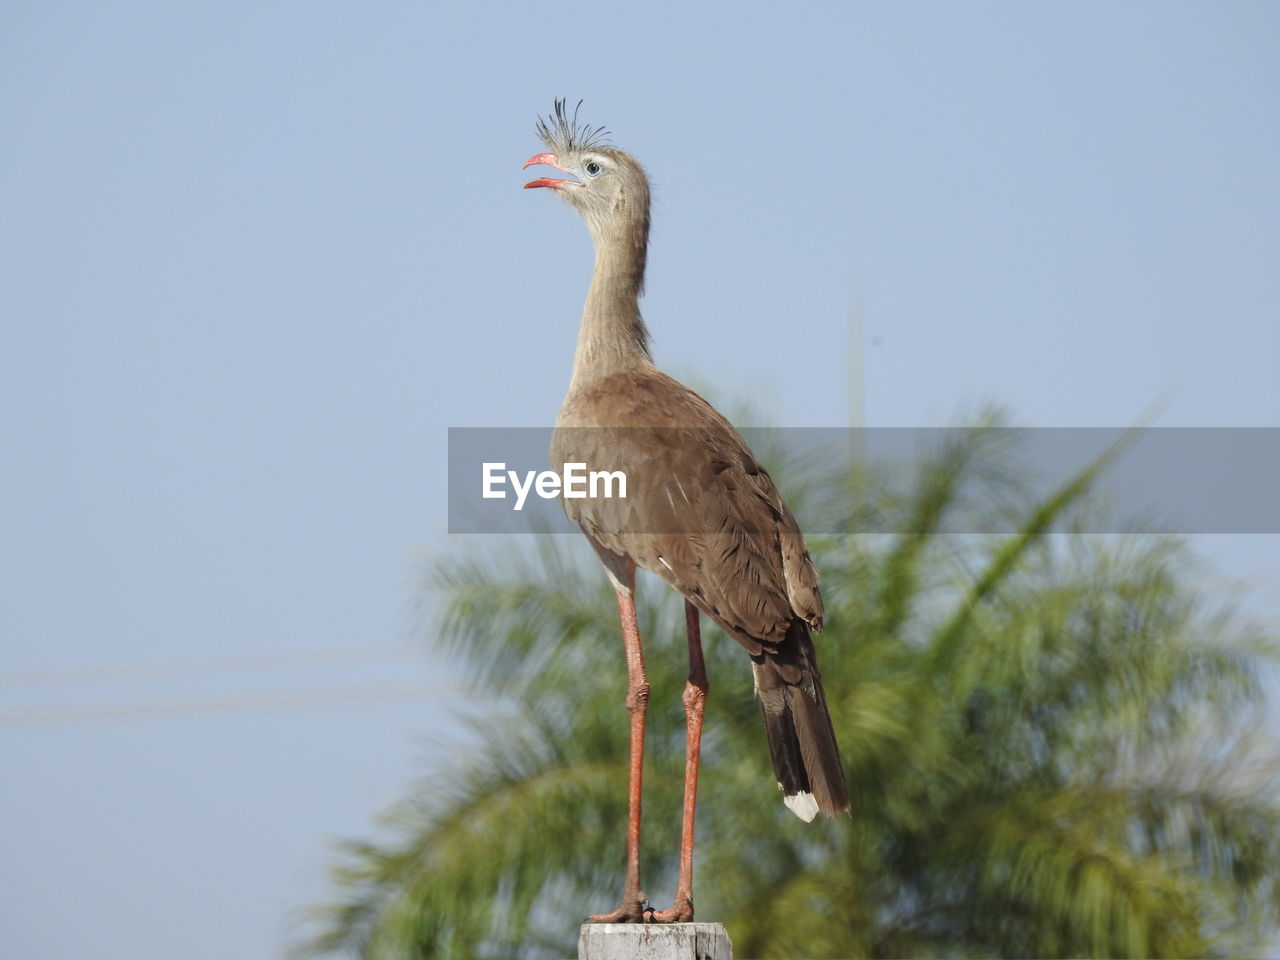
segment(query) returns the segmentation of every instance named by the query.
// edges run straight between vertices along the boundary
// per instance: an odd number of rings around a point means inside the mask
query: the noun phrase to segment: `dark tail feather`
[[[811,821],[818,811],[833,817],[849,810],[847,788],[808,625],[796,618],[776,653],[764,652],[753,659],[753,671],[775,772],[789,810],[806,821]]]

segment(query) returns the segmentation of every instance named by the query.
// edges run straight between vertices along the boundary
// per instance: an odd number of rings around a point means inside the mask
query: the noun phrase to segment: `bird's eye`
[[[585,162],[584,171],[589,177],[594,177],[598,175],[602,172],[603,168],[601,164],[593,160]]]

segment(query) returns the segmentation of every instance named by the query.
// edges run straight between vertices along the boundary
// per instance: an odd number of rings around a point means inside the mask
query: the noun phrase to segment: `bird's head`
[[[571,116],[567,111],[565,100],[555,101],[554,114],[538,121],[537,132],[549,151],[530,158],[523,166],[546,165],[571,175],[574,179],[541,177],[525,183],[525,188],[549,188],[554,190],[580,213],[597,236],[607,236],[619,230],[632,231],[641,226],[647,234],[649,207],[649,187],[644,171],[635,159],[607,143],[607,130],[578,123],[576,106]]]

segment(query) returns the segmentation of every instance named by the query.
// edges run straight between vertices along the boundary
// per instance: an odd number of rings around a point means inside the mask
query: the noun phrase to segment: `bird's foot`
[[[647,922],[647,915],[653,912],[647,905],[647,897],[642,892],[631,898],[625,898],[618,908],[608,913],[588,915],[585,922],[590,923],[640,923]]]
[[[647,910],[646,915],[646,922],[653,923],[683,923],[694,922],[694,911],[691,898],[687,896],[677,896],[676,901],[670,908],[663,910]]]

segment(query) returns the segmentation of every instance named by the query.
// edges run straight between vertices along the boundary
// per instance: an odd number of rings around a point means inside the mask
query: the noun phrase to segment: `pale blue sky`
[[[1163,426],[1280,426],[1280,7],[1273,3],[478,4],[275,2],[194,4],[9,0],[0,16],[0,394],[3,398],[0,546],[0,757],[7,781],[0,795],[0,925],[15,958],[274,958],[289,940],[288,912],[323,897],[333,837],[367,835],[372,817],[449,748],[454,678],[401,644],[417,641],[417,581],[424,559],[448,552],[443,483],[447,426],[547,425],[564,391],[591,253],[584,227],[548,195],[521,191],[536,115],[566,95],[649,167],[656,199],[647,313],[660,363],[730,395],[765,395],[776,425],[843,426],[858,395],[870,425],[940,425],[986,399],[1002,401],[1021,425],[1126,425],[1164,398]],[[1275,537],[1201,538],[1225,574],[1259,583],[1262,606],[1280,596]],[[863,314],[863,383],[851,391],[850,303]],[[363,700],[252,709],[254,702],[356,692]]]

